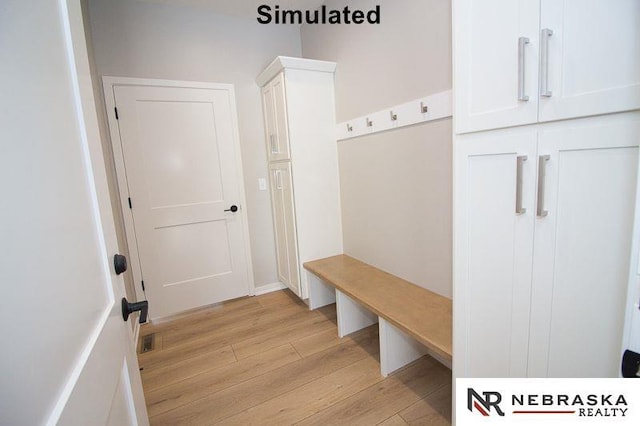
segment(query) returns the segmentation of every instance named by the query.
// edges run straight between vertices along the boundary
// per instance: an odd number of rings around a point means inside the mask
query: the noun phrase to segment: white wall
[[[295,26],[259,25],[254,18],[242,18],[217,15],[205,7],[178,6],[155,2],[145,2],[134,0],[89,0],[89,12],[96,66],[99,75],[202,81],[234,84],[237,102],[251,245],[256,286],[276,282],[275,250],[269,192],[258,190],[257,178],[267,176],[266,159],[260,93],[254,79],[277,55],[300,56],[301,52],[299,29]]]
[[[339,153],[345,253],[451,298],[452,238],[452,141],[451,118],[339,142]],[[377,4],[381,4],[381,25],[303,25],[301,29],[303,57],[338,62],[336,74],[336,109],[338,122],[451,88],[451,4],[449,0],[353,0],[348,2],[351,8],[369,9]],[[327,7],[344,8],[344,0],[327,0]]]

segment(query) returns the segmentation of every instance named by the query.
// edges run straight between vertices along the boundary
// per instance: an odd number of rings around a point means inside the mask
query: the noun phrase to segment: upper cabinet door
[[[532,123],[537,122],[538,100],[539,0],[459,0],[454,3],[455,28],[454,33],[454,75],[455,121],[456,132],[460,133]]]
[[[275,110],[273,91],[272,84],[268,84],[262,88],[263,111],[265,124],[265,130],[267,142],[267,152],[269,161],[272,160],[273,153],[277,151],[276,139],[277,135],[277,130]]]
[[[546,121],[635,109],[640,108],[640,0],[542,0],[540,48],[540,121]],[[548,57],[545,49],[548,45]]]
[[[270,144],[269,161],[289,160],[290,158],[287,105],[286,100],[286,88],[285,84],[284,73],[280,73],[270,84],[273,92],[275,113],[275,123],[276,127],[275,140],[271,146]]]

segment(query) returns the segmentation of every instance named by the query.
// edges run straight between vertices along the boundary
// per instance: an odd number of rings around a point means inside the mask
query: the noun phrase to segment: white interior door
[[[455,175],[455,234],[454,339],[456,350],[454,373],[457,377],[526,377],[526,363],[528,346],[529,312],[533,242],[536,136],[535,130],[510,130],[489,133],[458,136],[456,140]]]
[[[628,110],[640,108],[640,1],[633,0],[543,0],[541,8],[541,25],[543,30],[548,29],[554,33],[539,42],[548,44],[548,95],[540,98],[540,121],[545,121]],[[545,83],[545,70],[541,70],[541,85]]]
[[[135,230],[135,240],[128,231],[130,244],[135,243],[152,316],[157,318],[205,305],[243,296],[249,294],[249,281],[244,211],[240,211],[243,203],[242,178],[239,158],[232,86],[224,85],[209,88],[151,85],[117,85],[113,88],[118,112],[118,124]]]
[[[536,219],[530,343],[529,377],[617,377],[620,371],[620,356],[627,303],[630,252],[635,203],[640,132],[640,114],[626,114],[579,121],[540,132],[538,155],[550,157],[541,160],[538,188],[540,213]]]
[[[3,77],[0,81],[0,177],[0,188],[4,200],[0,215],[0,281],[3,287],[3,302],[0,311],[0,330],[3,341],[0,360],[0,423],[10,425],[60,424],[65,425],[125,425],[148,424],[131,330],[123,320],[121,311],[124,283],[112,270],[113,255],[118,251],[97,124],[80,4],[79,0],[43,1],[9,0],[0,5],[0,65]]]
[[[538,52],[539,0],[459,0],[454,2],[456,21],[454,39],[455,71],[454,75],[455,93],[455,124],[457,133],[512,126],[536,122],[538,111]]]

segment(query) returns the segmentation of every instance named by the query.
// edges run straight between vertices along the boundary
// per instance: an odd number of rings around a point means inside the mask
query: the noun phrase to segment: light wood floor
[[[327,425],[331,424],[366,425],[449,425],[451,416],[451,372],[433,359],[426,356],[385,379],[379,374],[378,337],[376,325],[341,339],[337,336],[335,304],[312,312],[289,291],[280,291],[256,297],[247,297],[204,309],[163,323],[143,325],[140,336],[155,333],[155,349],[138,355],[151,425],[210,424],[257,425]]]

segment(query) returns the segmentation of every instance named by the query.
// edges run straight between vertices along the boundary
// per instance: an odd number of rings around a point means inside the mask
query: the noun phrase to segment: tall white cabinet
[[[342,233],[338,171],[337,145],[333,131],[335,123],[334,76],[336,64],[331,62],[285,57],[277,57],[255,80],[262,89],[262,93],[270,187],[276,244],[278,279],[302,299],[308,298],[308,285],[301,265],[305,262],[342,253]]]
[[[455,194],[454,241],[454,373],[456,377],[618,377],[624,340],[625,317],[636,300],[628,300],[631,240],[634,218],[640,133],[640,2],[632,0],[517,0],[455,0],[454,5]]]

